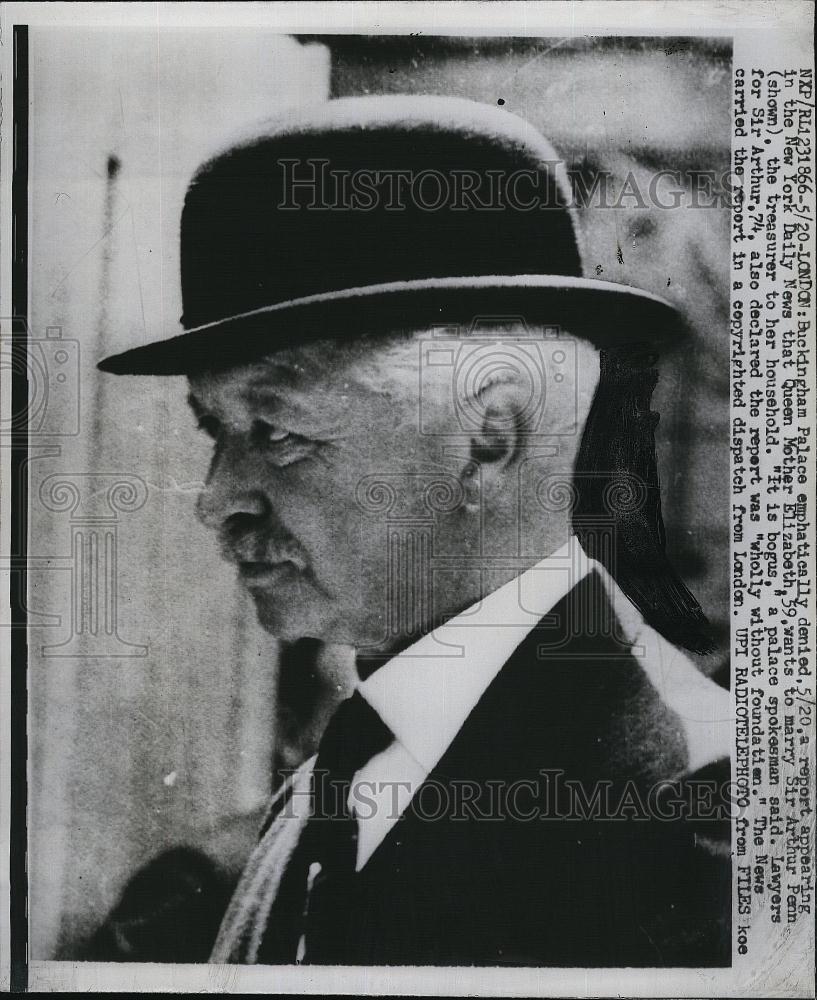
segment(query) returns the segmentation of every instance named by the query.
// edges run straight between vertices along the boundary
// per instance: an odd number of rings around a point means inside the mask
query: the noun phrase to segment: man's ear
[[[470,456],[471,461],[483,470],[483,480],[493,472],[501,472],[516,461],[520,453],[524,434],[524,413],[527,402],[522,387],[514,383],[499,383],[482,390],[477,399],[472,401],[472,425],[476,431],[472,432]]]

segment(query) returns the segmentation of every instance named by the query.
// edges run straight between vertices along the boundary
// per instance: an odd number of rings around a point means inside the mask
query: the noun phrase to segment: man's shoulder
[[[728,693],[710,680],[677,647],[655,642],[655,633],[641,630],[636,641],[599,575],[592,572],[576,586],[533,628],[497,674],[454,741],[444,762],[461,770],[500,769],[502,760],[509,772],[560,766],[584,780],[591,777],[653,781],[678,777],[728,754],[722,728],[728,718]],[[691,699],[677,696],[692,689]]]

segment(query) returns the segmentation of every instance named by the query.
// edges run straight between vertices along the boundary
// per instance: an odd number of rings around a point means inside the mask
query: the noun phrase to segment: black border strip
[[[26,820],[27,792],[27,669],[28,663],[26,601],[27,574],[26,569],[28,522],[28,436],[27,413],[29,387],[27,374],[28,288],[29,48],[28,25],[15,25],[13,31],[13,164],[11,206],[12,212],[12,295],[11,351],[12,357],[11,399],[12,415],[25,414],[25,421],[18,431],[15,420],[12,424],[10,490],[11,505],[10,534],[11,675],[10,680],[11,711],[10,754],[10,992],[26,992],[28,987],[27,827]]]

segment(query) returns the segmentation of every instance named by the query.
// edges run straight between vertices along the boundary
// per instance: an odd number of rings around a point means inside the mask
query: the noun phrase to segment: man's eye
[[[278,444],[286,441],[296,436],[282,428],[262,422],[258,425],[257,432],[257,436],[261,444]]]
[[[315,442],[300,435],[263,421],[258,421],[253,430],[253,435],[256,446],[269,451],[273,454],[275,461],[281,464],[291,464],[309,456],[314,450]]]

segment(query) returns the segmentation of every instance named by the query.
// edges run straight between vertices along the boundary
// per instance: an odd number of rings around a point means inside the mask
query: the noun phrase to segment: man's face
[[[412,484],[411,472],[441,470],[435,441],[417,433],[417,398],[416,347],[403,356],[408,365],[379,366],[375,347],[350,352],[327,342],[284,351],[260,363],[190,378],[190,403],[203,430],[213,438],[213,455],[206,486],[197,506],[200,519],[219,534],[224,556],[237,566],[240,580],[253,596],[261,624],[275,636],[290,640],[305,636],[358,645],[380,644],[388,630],[388,550],[383,517],[373,518],[359,499],[368,482],[401,483],[422,491],[422,475]],[[457,522],[464,516],[455,510],[449,517]]]
[[[224,557],[237,565],[240,580],[253,596],[261,624],[272,634],[287,641],[307,636],[384,653],[470,605],[520,571],[521,548],[535,562],[565,542],[569,516],[544,512],[536,499],[537,475],[558,472],[569,479],[579,438],[598,376],[598,355],[587,343],[576,341],[574,374],[559,375],[541,427],[550,445],[528,452],[528,437],[516,433],[532,394],[546,389],[507,378],[508,337],[498,340],[495,361],[478,369],[499,378],[482,379],[478,393],[464,397],[472,419],[465,430],[455,413],[461,397],[449,366],[421,365],[420,359],[428,338],[422,335],[342,346],[329,341],[284,350],[258,363],[190,378],[190,402],[203,430],[213,438],[214,452],[207,483],[198,503],[199,518],[220,535]]]

